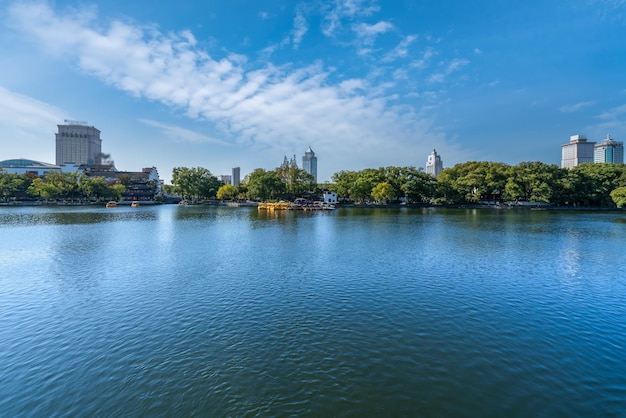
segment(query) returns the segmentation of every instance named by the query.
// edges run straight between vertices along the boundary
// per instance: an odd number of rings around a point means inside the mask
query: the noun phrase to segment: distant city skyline
[[[623,52],[623,34],[626,23],[626,1],[594,0],[505,2],[409,1],[352,0],[195,2],[183,0],[169,6],[138,1],[4,0],[0,10],[0,160],[24,158],[53,163],[55,159],[54,132],[64,119],[85,120],[102,131],[103,149],[125,170],[155,165],[168,183],[174,166],[204,166],[216,175],[227,175],[237,165],[244,176],[257,168],[271,169],[280,165],[282,155],[301,154],[310,144],[321,157],[317,181],[329,181],[334,172],[392,165],[424,167],[424,158],[436,147],[449,167],[464,161],[498,161],[513,165],[525,160],[560,164],[559,146],[576,133],[599,140],[609,132],[618,141],[626,139],[626,56]]]

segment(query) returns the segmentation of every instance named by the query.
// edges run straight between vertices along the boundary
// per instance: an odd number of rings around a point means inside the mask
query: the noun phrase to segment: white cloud
[[[620,106],[618,106],[602,113],[602,114],[598,115],[598,118],[604,120],[617,120],[620,116],[625,115],[626,115],[626,104]]]
[[[373,0],[334,0],[334,1],[325,16],[322,25],[322,32],[327,36],[333,36],[337,30],[343,26],[343,20],[352,20],[355,18],[369,16],[380,9]]]
[[[294,27],[292,32],[293,46],[297,49],[302,40],[302,39],[308,30],[307,22],[302,13],[298,11],[294,19],[293,23]]]
[[[397,46],[383,58],[383,62],[389,62],[399,58],[405,58],[408,54],[408,47],[418,38],[417,35],[410,35],[403,38]]]
[[[594,104],[594,102],[588,101],[584,102],[580,102],[575,104],[563,106],[559,109],[561,113],[571,113],[576,112],[582,109],[583,108],[590,106]]]
[[[17,158],[27,155],[31,158],[43,160],[48,159],[53,150],[50,144],[54,142],[54,134],[51,128],[68,118],[67,114],[59,108],[18,93],[13,92],[0,85],[0,128],[3,133],[3,137],[12,138],[11,144],[3,144],[4,152],[10,150],[21,155],[11,155],[6,158]]]
[[[179,142],[204,143],[211,143],[223,145],[228,145],[227,143],[221,140],[201,134],[191,130],[177,126],[163,123],[148,119],[138,119],[141,123],[160,129],[164,135]]]
[[[435,54],[434,50],[430,47],[425,50],[425,51],[420,59],[411,62],[410,66],[413,68],[422,69],[427,67],[430,63],[431,59]]]
[[[406,158],[417,150],[415,139],[428,142],[431,137],[441,138],[441,134],[432,133],[432,121],[419,114],[414,108],[395,104],[397,96],[388,93],[393,84],[371,84],[357,78],[335,84],[329,81],[331,70],[318,63],[305,67],[264,65],[259,67],[248,61],[247,57],[234,54],[216,57],[199,48],[191,32],[163,33],[152,27],[118,21],[97,25],[95,15],[80,13],[57,14],[45,4],[17,3],[8,10],[16,28],[36,42],[43,51],[52,51],[64,60],[73,61],[82,71],[95,76],[119,90],[182,110],[191,118],[212,123],[224,134],[224,140],[241,142],[263,148],[300,149],[303,144],[317,144],[316,149],[331,153],[339,160],[352,155],[356,161],[392,161],[400,155]],[[163,130],[166,135],[188,141],[215,142],[214,138],[146,119],[143,123]],[[368,2],[352,0],[341,2],[345,15],[365,13],[352,7]],[[391,29],[392,25],[383,22],[363,28],[375,35]],[[464,64],[462,60],[455,60],[448,65],[448,72],[455,71]]]
[[[591,137],[599,138],[603,138],[608,134],[619,141],[623,141],[626,136],[626,104],[609,109],[595,117],[601,121],[599,123],[585,128],[585,131],[589,133]]]
[[[469,60],[463,59],[455,58],[445,66],[444,70],[437,73],[432,74],[428,79],[428,83],[440,83],[444,81],[448,76],[457,71],[468,64],[469,64]]]

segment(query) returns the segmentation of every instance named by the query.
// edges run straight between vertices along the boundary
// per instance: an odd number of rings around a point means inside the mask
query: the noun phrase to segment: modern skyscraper
[[[562,155],[561,168],[572,168],[580,164],[592,162],[594,161],[594,148],[595,142],[588,142],[585,136],[581,135],[574,135],[570,137],[570,143],[562,145]]]
[[[309,174],[313,175],[315,183],[317,183],[317,158],[314,153],[310,146],[305,152],[305,154],[302,158],[303,169]]]
[[[614,140],[607,134],[607,138],[594,146],[594,163],[609,163],[622,164],[624,161],[624,146],[623,142]]]
[[[100,131],[93,126],[89,126],[84,122],[65,120],[65,125],[58,125],[58,133],[56,133],[56,164],[60,166],[64,164],[73,164],[77,165],[84,164],[97,164],[101,154],[101,146]]]
[[[233,169],[232,167],[232,172],[231,179],[232,183],[230,183],[234,186],[239,186],[240,182],[240,167],[234,167]]]
[[[434,148],[432,152],[428,157],[426,164],[426,173],[432,175],[437,178],[443,169],[443,164],[441,158],[437,153]]]

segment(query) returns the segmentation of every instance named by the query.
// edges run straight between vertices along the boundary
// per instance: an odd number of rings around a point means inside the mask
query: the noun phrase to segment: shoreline
[[[391,209],[407,208],[408,209],[427,209],[432,208],[455,209],[479,209],[502,210],[522,210],[545,211],[612,211],[621,212],[626,211],[626,208],[585,206],[563,206],[533,205],[497,205],[475,204],[442,205],[426,204],[397,204],[337,204],[336,208]],[[106,202],[65,202],[21,201],[14,201],[12,202],[0,202],[0,207],[105,207]],[[257,207],[260,202],[227,202],[210,201],[196,203],[189,206],[218,206],[235,208],[242,207]],[[140,201],[140,206],[172,205],[177,203],[147,201]],[[133,201],[117,202],[118,206],[131,206]]]

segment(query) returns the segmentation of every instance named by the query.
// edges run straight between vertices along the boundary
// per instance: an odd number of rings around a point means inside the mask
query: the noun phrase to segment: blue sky
[[[118,169],[135,170],[154,165],[168,182],[174,166],[202,166],[219,176],[240,165],[243,176],[256,168],[270,169],[279,166],[284,156],[300,158],[310,145],[318,157],[318,181],[327,181],[336,171],[393,165],[423,167],[430,151],[436,147],[446,167],[469,160],[488,160],[516,164],[524,160],[560,164],[560,145],[579,132],[594,141],[610,136],[622,142],[626,137],[626,0],[521,1],[469,0],[416,1],[412,0],[294,0],[120,1],[0,1],[0,160],[22,157],[54,163],[54,132],[63,119],[87,121],[102,131],[103,152],[110,153]]]

